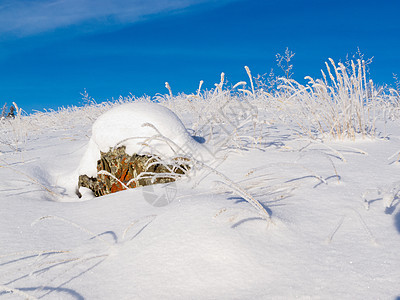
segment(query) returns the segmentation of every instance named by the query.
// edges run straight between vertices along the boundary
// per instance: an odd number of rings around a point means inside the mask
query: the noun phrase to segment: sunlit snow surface
[[[167,205],[156,207],[149,203],[149,195],[162,198],[168,188],[164,185],[129,190],[82,202],[68,194],[61,182],[63,174],[71,174],[78,167],[90,141],[104,140],[100,135],[111,128],[96,129],[92,137],[91,128],[94,120],[81,125],[79,119],[66,116],[58,121],[69,125],[31,132],[20,153],[1,148],[0,289],[1,299],[168,299],[393,299],[400,297],[400,246],[399,165],[393,155],[400,150],[400,127],[398,121],[386,124],[388,139],[360,140],[353,142],[327,142],[323,144],[299,137],[268,115],[258,115],[268,120],[257,134],[262,137],[257,144],[243,142],[240,149],[227,146],[219,152],[211,166],[229,178],[263,204],[273,216],[269,223],[248,203],[234,193],[217,173],[199,169],[177,183]],[[182,132],[179,136],[190,140],[197,127],[196,120],[192,113],[186,111],[180,115],[190,134],[173,114],[167,125],[155,115],[146,121],[153,124],[164,136],[173,137],[172,132]],[[255,134],[253,124],[241,128],[240,136]],[[213,131],[214,138],[228,136],[223,127]],[[104,116],[96,124],[121,121]],[[105,149],[121,138],[116,132],[115,139],[98,148]],[[153,135],[154,127],[139,127],[147,134]],[[140,126],[144,120],[129,120]],[[212,141],[207,138],[204,144],[212,146]]]

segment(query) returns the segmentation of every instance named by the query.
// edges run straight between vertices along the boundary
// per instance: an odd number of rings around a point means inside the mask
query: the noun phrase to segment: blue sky
[[[338,60],[355,53],[358,46],[366,58],[374,57],[371,67],[371,78],[378,84],[393,84],[392,72],[400,75],[400,24],[399,20],[400,1],[320,0],[299,1],[293,0],[124,0],[0,0],[0,104],[14,101],[26,111],[49,109],[56,109],[61,106],[78,105],[82,102],[80,93],[85,89],[98,102],[131,93],[138,96],[145,94],[152,96],[157,93],[168,93],[163,84],[168,80],[174,93],[183,92],[190,93],[196,90],[200,80],[204,80],[206,88],[211,88],[224,71],[230,83],[248,79],[243,66],[248,65],[254,75],[267,73],[273,67],[279,75],[275,60],[275,54],[284,52],[286,47],[296,53],[293,62],[294,79],[300,80],[307,75],[320,77],[320,70],[329,57]]]

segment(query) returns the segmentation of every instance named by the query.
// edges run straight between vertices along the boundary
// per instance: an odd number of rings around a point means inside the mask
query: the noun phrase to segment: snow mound
[[[154,103],[129,103],[114,108],[101,115],[94,123],[92,129],[92,135],[86,152],[81,161],[79,168],[80,174],[85,174],[89,176],[95,176],[97,163],[100,158],[100,151],[106,152],[115,147],[126,146],[126,153],[130,155],[137,154],[146,154],[157,155],[165,159],[177,156],[189,156],[201,160],[207,155],[204,147],[191,137],[183,123],[176,114],[169,109],[161,105]]]
[[[94,123],[92,127],[92,134],[85,153],[82,158],[78,167],[74,174],[68,177],[69,183],[64,183],[63,186],[69,186],[68,190],[74,189],[75,191],[79,175],[85,174],[91,177],[95,177],[97,173],[97,162],[101,157],[100,151],[106,152],[115,147],[126,146],[126,154],[155,155],[162,159],[167,160],[177,156],[184,157],[190,157],[200,161],[204,161],[211,158],[210,154],[203,145],[199,143],[190,135],[182,122],[176,114],[169,109],[161,105],[154,103],[131,103],[121,105],[111,109],[99,117]]]

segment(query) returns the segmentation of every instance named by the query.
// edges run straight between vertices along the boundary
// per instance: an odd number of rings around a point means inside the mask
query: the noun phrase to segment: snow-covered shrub
[[[95,121],[92,127],[92,134],[86,151],[77,170],[77,175],[75,179],[77,185],[78,175],[86,175],[90,177],[96,177],[98,174],[97,163],[101,157],[101,152],[105,153],[112,149],[123,147],[129,156],[136,154],[152,158],[157,158],[157,162],[167,165],[176,164],[177,158],[191,160],[193,157],[197,161],[203,161],[211,155],[201,144],[192,138],[179,118],[169,109],[161,105],[153,103],[130,103],[117,106],[103,114]],[[139,180],[143,174],[138,174],[137,178],[131,180]],[[150,167],[154,160],[149,163]]]

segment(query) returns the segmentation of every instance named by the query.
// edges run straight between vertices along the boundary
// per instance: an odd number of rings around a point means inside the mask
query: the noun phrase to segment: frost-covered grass
[[[326,64],[326,71],[321,70],[323,79],[314,79],[307,76],[308,83],[304,85],[293,79],[281,77],[275,80],[278,84],[276,89],[267,92],[261,86],[255,87],[250,70],[245,66],[249,81],[240,81],[232,87],[225,86],[225,74],[221,73],[221,80],[213,90],[202,90],[202,80],[196,93],[188,95],[184,94],[173,96],[170,85],[166,84],[170,94],[138,98],[131,95],[99,103],[86,94],[88,104],[82,107],[63,107],[56,111],[37,112],[27,116],[22,116],[21,109],[16,108],[18,113],[15,119],[6,119],[1,122],[2,137],[1,144],[9,146],[13,150],[18,151],[25,141],[27,135],[35,131],[74,128],[83,127],[94,122],[98,116],[113,107],[124,103],[139,102],[159,102],[179,114],[191,113],[195,115],[194,127],[196,132],[208,135],[212,139],[214,127],[222,123],[238,130],[247,123],[252,123],[254,128],[269,121],[258,117],[258,111],[268,111],[291,127],[300,134],[316,139],[349,139],[378,137],[381,132],[376,131],[376,122],[379,120],[398,119],[400,110],[400,92],[394,88],[376,87],[368,75],[365,61],[360,60],[350,61],[347,67],[342,63],[335,64],[333,60]],[[255,143],[259,137],[254,135],[251,138]]]
[[[400,157],[399,95],[397,89],[377,88],[369,78],[362,60],[347,66],[330,62],[322,80],[308,78],[306,86],[287,78],[281,78],[279,89],[268,91],[257,85],[248,67],[244,71],[245,81],[227,87],[224,74],[212,90],[199,89],[192,94],[174,94],[167,83],[168,94],[142,98],[130,96],[100,103],[86,95],[87,105],[25,115],[1,121],[0,162],[0,294],[1,298],[62,299],[278,299],[308,298],[317,299],[395,299],[399,297],[400,259],[399,163]],[[114,107],[131,102],[156,102],[175,111],[192,136],[212,154],[213,159],[208,161],[192,159],[190,171],[173,185],[142,187],[84,201],[68,194],[65,184],[66,176],[77,169],[92,135],[92,125],[98,117]],[[157,138],[175,147],[175,136],[158,128],[171,125],[150,120],[143,124],[152,134],[147,141]],[[163,206],[152,206],[154,199],[165,201]]]
[[[337,67],[333,60],[330,60],[330,65],[326,63],[327,75],[322,71],[323,79],[319,79],[315,80],[310,77],[305,77],[309,82],[305,87],[294,80],[286,79],[282,79],[283,84],[278,87],[284,93],[283,101],[290,105],[294,102],[297,110],[295,118],[301,129],[311,137],[332,137],[336,139],[354,139],[358,136],[364,137],[375,137],[376,121],[378,112],[378,108],[385,99],[382,94],[382,89],[376,89],[372,80],[367,79],[366,67],[364,61],[358,60],[357,62],[351,61],[351,69],[349,70],[340,62]],[[284,103],[283,109],[287,109]]]

